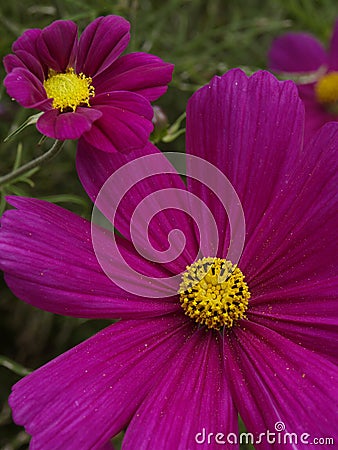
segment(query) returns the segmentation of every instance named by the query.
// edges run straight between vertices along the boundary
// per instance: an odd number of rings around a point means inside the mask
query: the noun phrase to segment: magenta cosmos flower
[[[297,32],[291,33],[287,33],[276,39],[273,43],[268,56],[270,69],[276,72],[297,75],[308,75],[308,81],[303,83],[298,83],[299,94],[305,105],[306,119],[305,137],[308,138],[324,124],[331,121],[338,121],[338,21],[336,21],[333,32],[329,49],[327,52],[322,44],[314,37],[310,34]]]
[[[246,217],[246,239],[242,255],[236,268],[226,259],[231,233],[226,211],[216,196],[200,182],[189,180],[187,186],[153,144],[129,154],[110,157],[106,153],[88,151],[85,141],[80,142],[77,157],[78,173],[91,199],[95,200],[107,179],[131,161],[138,163],[139,182],[124,196],[116,212],[117,246],[129,265],[154,281],[146,287],[151,292],[161,288],[156,279],[181,274],[175,294],[169,296],[151,295],[147,298],[122,289],[103,272],[94,252],[89,222],[59,207],[41,200],[11,197],[9,201],[15,208],[4,213],[0,235],[1,264],[7,284],[20,299],[39,308],[59,314],[88,318],[117,318],[121,320],[22,379],[14,387],[9,400],[16,423],[23,425],[32,436],[33,449],[99,449],[115,434],[126,428],[122,449],[129,450],[220,448],[215,436],[226,448],[237,449],[238,412],[255,439],[257,449],[273,449],[277,446],[258,434],[278,429],[297,434],[298,443],[287,441],[283,446],[286,450],[305,449],[314,438],[337,437],[333,423],[338,394],[337,379],[337,173],[338,123],[326,124],[307,147],[303,147],[304,109],[292,81],[280,82],[267,72],[260,72],[249,78],[240,70],[232,70],[222,77],[217,77],[190,98],[187,110],[187,153],[211,163],[227,176],[238,193]],[[203,201],[211,210],[220,236],[218,250],[199,256],[199,239],[194,222],[178,207],[171,206],[155,215],[148,225],[149,240],[156,251],[167,251],[169,232],[176,227],[184,233],[186,240],[182,253],[174,260],[156,264],[137,253],[130,241],[132,217],[139,204],[149,197],[149,210],[158,208],[153,194],[160,190],[175,195],[183,192]],[[143,157],[156,154],[161,160],[162,173],[150,178]],[[102,230],[102,242],[110,257],[114,274],[124,276],[123,267],[115,263],[108,231]],[[122,196],[119,184],[113,184],[111,198]],[[208,227],[203,228],[204,215],[200,233],[212,240]]]
[[[172,75],[173,65],[164,62],[158,57],[144,53],[133,53],[121,56],[129,41],[129,23],[121,17],[111,15],[97,18],[84,31],[78,40],[78,27],[73,21],[57,20],[44,29],[29,29],[12,46],[13,53],[4,57],[4,64],[8,74],[4,81],[8,94],[26,108],[32,108],[44,111],[37,123],[38,130],[47,136],[60,140],[80,138],[95,147],[108,152],[126,151],[146,145],[152,127],[151,121],[153,113],[149,102],[155,100],[165,92]]]

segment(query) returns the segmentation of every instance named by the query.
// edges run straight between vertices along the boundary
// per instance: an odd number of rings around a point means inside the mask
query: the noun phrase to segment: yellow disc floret
[[[338,72],[329,72],[318,80],[315,86],[315,91],[318,102],[324,104],[324,105],[337,104],[338,100]]]
[[[58,109],[62,112],[71,110],[75,111],[78,106],[90,106],[89,101],[95,94],[94,86],[91,85],[92,81],[91,77],[87,77],[82,73],[76,74],[73,68],[69,68],[65,73],[58,73],[50,69],[48,77],[44,82],[44,87],[46,91],[47,97],[53,99],[53,108]]]
[[[250,295],[247,284],[244,280],[244,275],[238,267],[225,259],[207,257],[199,260],[187,267],[182,277],[182,281],[179,288],[180,302],[185,314],[200,324],[205,326],[209,329],[219,330],[224,327],[231,328],[237,320],[245,318],[245,313],[248,307],[248,302]]]

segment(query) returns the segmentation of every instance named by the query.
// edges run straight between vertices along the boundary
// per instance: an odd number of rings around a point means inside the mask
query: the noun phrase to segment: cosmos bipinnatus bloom
[[[108,278],[98,261],[93,246],[90,222],[53,204],[41,200],[13,197],[8,200],[15,208],[4,213],[0,234],[0,262],[7,284],[20,299],[39,308],[59,314],[79,317],[121,319],[89,339],[43,366],[14,385],[9,401],[15,422],[24,426],[32,438],[32,448],[44,450],[100,449],[121,430],[126,430],[122,446],[123,450],[190,450],[220,447],[214,440],[202,447],[200,441],[205,433],[232,438],[224,448],[239,448],[232,437],[238,434],[238,413],[254,437],[272,430],[282,420],[286,432],[338,439],[333,425],[337,404],[337,194],[338,123],[326,124],[304,147],[303,142],[304,110],[293,81],[280,82],[268,72],[259,72],[248,78],[241,70],[233,70],[221,77],[216,77],[192,96],[187,107],[187,153],[213,165],[228,178],[238,195],[245,215],[246,231],[243,252],[237,263],[227,258],[229,245],[237,236],[236,225],[230,230],[228,213],[209,187],[191,178],[187,164],[186,184],[161,152],[152,145],[125,155],[91,151],[83,139],[78,146],[77,167],[83,186],[94,202],[108,178],[132,162],[136,164],[139,180],[121,200],[115,215],[116,244],[127,265],[142,275],[135,284],[110,252],[112,231],[102,229],[101,242],[110,259],[112,276]],[[136,233],[145,226],[154,252],[167,252],[169,232],[178,228],[185,237],[183,249],[174,260],[158,262],[141,255],[133,246],[131,223]],[[149,223],[141,220],[133,224],[133,212],[145,199],[150,210],[156,209],[155,194],[160,191],[168,196],[170,207],[159,211]],[[184,194],[202,201],[211,211],[216,227],[212,232],[196,208],[189,216],[179,208]],[[175,292],[161,297],[158,279],[179,275]],[[211,241],[216,231],[220,238],[217,247],[200,255],[200,237]],[[156,177],[149,177],[148,156],[159,160]],[[148,297],[120,287],[121,280],[127,285],[149,290]],[[113,182],[110,193],[112,199],[122,197],[121,185]],[[286,450],[305,448],[305,444],[287,441],[283,446]],[[270,450],[276,446],[262,439],[257,449]],[[151,281],[143,286],[142,277]]]
[[[126,152],[145,145],[153,128],[152,122],[153,112],[150,102],[156,100],[166,91],[172,75],[173,65],[164,62],[155,55],[139,52],[122,55],[130,40],[129,23],[121,17],[111,15],[104,17],[99,17],[87,26],[79,38],[77,24],[68,20],[57,20],[44,29],[28,29],[12,46],[13,53],[4,57],[4,64],[8,74],[4,81],[8,94],[26,108],[34,108],[43,112],[37,122],[37,128],[44,135],[59,140],[80,139],[103,151],[112,152]]]

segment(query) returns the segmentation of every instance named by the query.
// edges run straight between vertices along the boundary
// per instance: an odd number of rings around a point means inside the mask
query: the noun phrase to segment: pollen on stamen
[[[248,307],[248,301],[250,297],[248,286],[244,280],[244,276],[240,269],[229,261],[224,259],[208,257],[199,260],[187,267],[182,277],[182,281],[179,288],[180,302],[185,314],[208,329],[212,329],[219,330],[223,328],[231,329],[236,321],[247,318],[245,314]]]
[[[44,87],[46,91],[47,97],[53,99],[53,108],[57,109],[61,112],[70,111],[68,110],[75,111],[78,106],[90,106],[90,98],[95,96],[95,90],[90,77],[86,77],[83,73],[76,74],[73,68],[69,68],[65,73],[58,73],[53,70],[49,71],[48,77],[44,82]]]
[[[338,111],[338,71],[328,73],[322,77],[318,80],[315,86],[315,92],[317,101],[325,106],[329,109],[333,109],[332,113],[333,112],[337,113]]]

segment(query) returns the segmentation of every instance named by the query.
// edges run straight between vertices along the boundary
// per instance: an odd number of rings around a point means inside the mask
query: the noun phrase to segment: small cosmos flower
[[[24,426],[32,436],[31,448],[35,450],[98,450],[122,430],[126,430],[122,450],[191,450],[220,448],[216,441],[200,446],[204,432],[233,437],[224,448],[237,450],[238,413],[253,436],[276,430],[275,423],[284,422],[285,432],[338,439],[337,429],[332,426],[337,409],[338,380],[337,359],[337,176],[338,123],[327,124],[303,147],[304,110],[293,81],[280,82],[267,72],[259,72],[248,78],[241,70],[233,70],[221,77],[216,77],[192,96],[187,107],[187,154],[213,165],[228,178],[240,198],[246,221],[246,238],[242,254],[237,264],[227,259],[228,249],[238,230],[230,228],[227,212],[209,187],[189,177],[191,166],[187,164],[187,185],[161,152],[152,143],[127,155],[88,151],[85,140],[78,145],[77,164],[79,176],[88,194],[95,202],[107,180],[130,163],[136,164],[139,181],[124,196],[118,183],[112,183],[111,199],[122,196],[115,217],[117,247],[127,263],[143,276],[139,280],[151,279],[146,288],[150,294],[161,287],[156,280],[179,274],[175,294],[142,296],[123,289],[104,273],[94,250],[90,222],[62,208],[41,200],[16,197],[8,199],[14,208],[3,215],[0,232],[0,266],[10,289],[22,300],[41,309],[64,315],[88,318],[116,318],[120,320],[22,379],[14,387],[9,400],[15,422]],[[136,230],[146,225],[153,250],[162,253],[167,251],[169,237],[174,228],[185,234],[184,247],[176,259],[156,263],[140,254],[132,244],[132,223]],[[201,256],[200,237],[212,242],[213,236],[197,209],[191,217],[178,207],[183,194],[202,201],[210,210],[220,238],[218,247]],[[134,221],[136,210],[145,201],[151,213],[157,208],[155,192],[178,200],[154,215],[151,221]],[[102,229],[102,248],[107,249],[113,272],[128,284],[132,281],[110,251],[112,231]],[[150,155],[162,161],[155,177],[149,177],[149,165],[143,162]],[[282,445],[285,450],[305,450],[308,445],[288,441]],[[257,450],[273,450],[275,445],[262,438]],[[198,234],[195,224],[197,217],[202,219]]]
[[[327,51],[320,42],[312,35],[305,33],[297,32],[287,33],[277,38],[273,43],[269,52],[268,59],[269,68],[277,73],[285,73],[291,77],[297,75],[300,77],[297,83],[300,96],[304,103],[306,115],[305,130],[305,138],[311,138],[312,134],[327,122],[334,121],[338,121],[338,19],[335,23],[329,48]],[[303,76],[304,81],[300,81]]]
[[[87,26],[79,39],[77,26],[73,21],[59,20],[43,29],[28,29],[12,46],[13,54],[7,55],[4,59],[5,68],[8,74],[4,81],[8,94],[26,108],[38,109],[43,112],[37,122],[37,128],[42,134],[58,140],[75,139],[80,138],[98,149],[109,152],[125,152],[145,145],[153,128],[152,123],[153,110],[149,102],[157,99],[166,91],[172,75],[173,65],[164,62],[154,55],[138,52],[120,56],[128,44],[130,38],[128,22],[120,16],[99,17]]]

